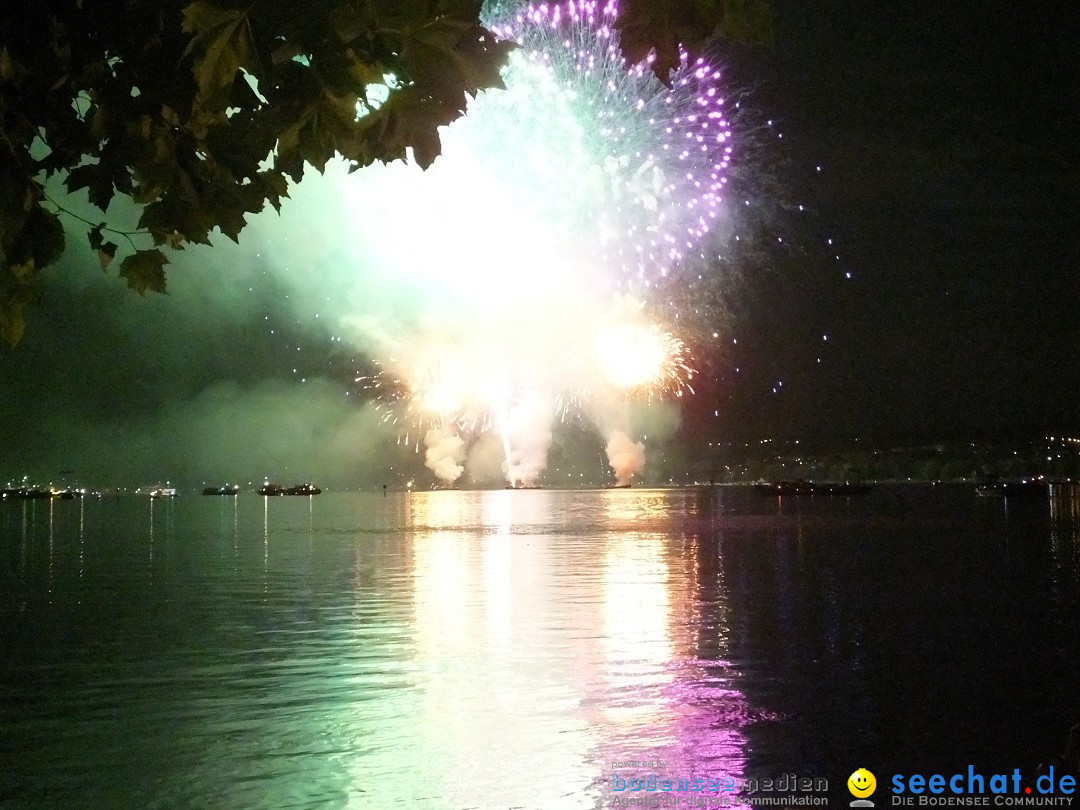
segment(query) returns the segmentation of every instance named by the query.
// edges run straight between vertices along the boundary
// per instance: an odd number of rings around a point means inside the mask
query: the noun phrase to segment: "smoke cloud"
[[[465,443],[462,438],[444,429],[432,429],[425,435],[425,466],[429,469],[441,480],[451,485],[460,477],[464,470],[463,462],[465,458]]]
[[[504,469],[507,479],[512,486],[534,486],[542,472],[546,469],[548,454],[552,439],[550,427],[552,416],[549,410],[540,403],[532,403],[517,409],[502,430],[506,446],[506,458]]]
[[[606,451],[609,463],[616,476],[616,483],[621,486],[629,484],[634,476],[641,473],[645,464],[645,445],[640,442],[635,442],[622,431],[615,431],[610,434],[606,447]]]

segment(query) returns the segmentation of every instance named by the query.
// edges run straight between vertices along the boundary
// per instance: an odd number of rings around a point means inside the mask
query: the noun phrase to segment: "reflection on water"
[[[1057,726],[1076,714],[1080,666],[1080,498],[1075,488],[1054,488],[1047,503],[983,504],[968,490],[887,490],[856,502],[774,503],[743,490],[668,490],[435,492],[276,499],[258,497],[3,503],[0,507],[0,752],[9,766],[0,777],[0,801],[31,806],[247,807],[596,808],[621,795],[616,778],[771,778],[787,773],[826,778],[842,798],[843,781],[857,763],[903,772],[949,765],[961,750],[967,762],[1023,768],[1054,750]]]
[[[1055,557],[1059,561],[1058,565],[1067,565],[1075,569],[1078,561],[1075,555],[1080,545],[1077,541],[1080,536],[1080,486],[1054,485],[1051,489],[1049,505],[1049,515],[1051,531],[1050,535]],[[1074,555],[1067,561],[1063,560],[1063,555]]]
[[[602,567],[603,621],[602,627],[603,649],[608,687],[614,698],[607,711],[615,723],[630,730],[645,728],[653,732],[643,738],[655,744],[670,743],[670,730],[664,729],[665,721],[671,719],[663,698],[673,679],[672,672],[667,666],[675,654],[668,597],[671,585],[668,568],[663,557],[662,538],[653,534],[630,533],[605,544]],[[639,751],[626,751],[627,759],[638,759]]]
[[[464,494],[443,492],[417,495],[411,500],[410,521],[421,528],[412,544],[413,624],[420,699],[411,745],[428,789],[450,807],[473,806],[481,796],[492,805],[512,804],[523,795],[537,797],[531,785],[577,797],[580,806],[591,806],[586,793],[597,772],[583,760],[590,743],[585,723],[572,717],[582,698],[575,663],[567,651],[565,634],[574,637],[579,608],[587,606],[592,596],[571,578],[560,581],[551,545],[529,534],[511,535],[516,519],[529,526],[549,522],[547,497],[541,492],[532,497],[509,491]],[[389,768],[400,773],[401,759],[392,751]]]

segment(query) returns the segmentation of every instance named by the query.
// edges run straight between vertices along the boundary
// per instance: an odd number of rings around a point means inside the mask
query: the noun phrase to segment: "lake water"
[[[1026,773],[1062,748],[1066,729],[1080,717],[1080,494],[1059,488],[1048,502],[976,498],[970,487],[883,487],[860,499],[778,500],[741,488],[651,490],[328,493],[313,498],[209,497],[0,503],[0,807],[431,808],[597,808],[637,794],[616,790],[623,778],[771,779],[786,774],[827,780],[831,805],[847,806],[846,778],[860,765],[875,771],[884,790],[889,774],[1018,767]]]

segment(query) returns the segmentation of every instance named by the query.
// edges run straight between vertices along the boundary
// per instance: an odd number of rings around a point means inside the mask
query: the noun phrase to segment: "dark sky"
[[[1001,6],[948,2],[866,3],[832,0],[777,3],[775,52],[735,64],[741,78],[756,71],[762,79],[756,95],[785,133],[782,157],[791,190],[813,210],[799,234],[803,255],[775,256],[771,273],[756,273],[742,293],[740,381],[725,367],[720,388],[727,410],[722,436],[874,437],[886,442],[1080,430],[1080,322],[1077,317],[1080,300],[1080,73],[1076,57],[1078,14],[1065,1]],[[822,238],[833,238],[835,250],[820,247]]]
[[[868,3],[852,0],[776,0],[776,44],[770,52],[736,53],[728,59],[731,80],[747,89],[753,118],[772,119],[775,128],[759,135],[752,166],[795,207],[775,212],[761,229],[762,245],[728,287],[730,345],[699,362],[708,378],[683,408],[683,433],[725,441],[777,437],[894,442],[988,438],[1021,433],[1080,432],[1080,76],[1076,10],[1066,1],[983,7],[951,2]],[[83,254],[67,257],[53,273],[24,345],[1,353],[0,479],[76,468],[81,477],[148,483],[157,478],[222,479],[270,476],[378,484],[393,453],[345,394],[362,359],[334,341],[332,327],[301,316],[275,274],[208,253],[172,279],[173,295],[142,300],[100,273]],[[301,282],[317,292],[318,277]]]

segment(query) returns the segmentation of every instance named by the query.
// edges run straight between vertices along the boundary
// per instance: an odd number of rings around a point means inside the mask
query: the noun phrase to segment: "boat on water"
[[[205,496],[234,496],[238,495],[240,489],[239,485],[234,485],[226,484],[218,487],[205,487],[201,493]]]
[[[49,499],[72,500],[83,498],[91,494],[86,488],[79,488],[30,487],[25,488],[7,488],[0,490],[0,499],[43,500]]]
[[[288,487],[284,487],[278,484],[270,483],[264,483],[257,492],[264,496],[311,496],[320,494],[323,490],[311,483],[307,483]]]
[[[868,494],[871,490],[871,485],[861,482],[813,482],[800,479],[755,484],[755,490],[760,494],[768,496],[787,496],[802,497],[835,496],[847,497]]]
[[[2,496],[5,499],[15,499],[30,500],[49,499],[60,495],[60,491],[55,491],[50,488],[24,487],[24,488],[3,489]]]
[[[174,487],[163,485],[153,485],[149,486],[139,487],[136,491],[136,495],[141,495],[148,496],[152,499],[161,499],[178,497],[178,490]]]
[[[1037,499],[1050,497],[1050,482],[1042,477],[1030,479],[1024,479],[1017,481],[1000,482],[996,480],[982,480],[977,483],[975,489],[976,495],[980,497],[1001,497],[1019,499]]]

